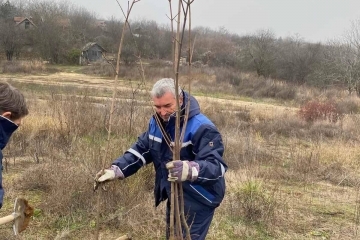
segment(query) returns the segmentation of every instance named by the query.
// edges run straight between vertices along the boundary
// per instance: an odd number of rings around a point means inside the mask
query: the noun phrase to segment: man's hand
[[[99,185],[108,181],[115,179],[115,171],[111,169],[106,169],[98,172],[95,176],[93,190],[96,191],[98,189]],[[104,187],[103,185],[103,188],[105,191]]]
[[[124,179],[124,175],[120,169],[120,168],[114,165],[112,165],[111,168],[102,170],[98,172],[95,176],[94,187],[94,191],[97,190],[98,186],[102,183],[103,183],[114,180],[115,179]]]
[[[192,182],[196,180],[198,176],[199,170],[199,164],[195,162],[191,161],[187,161],[176,160],[169,162],[166,164],[166,168],[169,170],[168,181],[177,182],[182,182],[188,180]]]
[[[95,180],[100,183],[113,180],[115,179],[115,171],[111,169],[104,169],[106,170],[102,170],[97,173],[95,177]]]

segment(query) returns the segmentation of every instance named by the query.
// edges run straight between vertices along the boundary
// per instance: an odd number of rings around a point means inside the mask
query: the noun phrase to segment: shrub
[[[105,62],[95,62],[89,66],[85,66],[83,69],[83,73],[85,74],[98,75],[102,76],[113,77],[115,76],[115,72],[114,67],[109,64]]]
[[[319,120],[327,120],[330,122],[335,123],[339,120],[343,118],[343,114],[337,109],[335,104],[331,102],[327,101],[328,102],[322,102],[314,100],[315,101],[311,101],[300,107],[299,114],[301,118],[308,122],[313,122]]]
[[[359,113],[360,109],[358,101],[358,99],[348,98],[349,99],[345,99],[336,103],[336,107],[341,113],[346,114],[355,114]]]
[[[223,82],[227,82],[231,84],[233,86],[238,86],[241,84],[242,80],[241,74],[239,72],[235,72],[227,68],[221,68],[215,73],[216,77],[216,81],[219,83]]]
[[[244,216],[246,221],[254,223],[258,223],[260,222],[265,223],[269,223],[275,220],[275,215],[277,203],[275,197],[272,195],[275,193],[267,193],[263,187],[261,182],[252,180],[248,180],[242,186],[235,190],[234,190],[232,198],[235,202],[234,203],[232,214],[234,215]],[[237,207],[234,206],[237,205]]]
[[[71,64],[75,65],[79,64],[79,59],[81,54],[81,50],[79,49],[73,49],[70,51],[69,52],[67,56],[67,60],[69,64]]]
[[[2,73],[29,73],[46,72],[47,70],[46,66],[45,65],[42,61],[34,60],[32,61],[12,61],[4,62],[1,67],[2,67]]]

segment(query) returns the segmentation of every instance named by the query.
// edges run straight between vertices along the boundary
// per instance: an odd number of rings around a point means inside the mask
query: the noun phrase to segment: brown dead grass
[[[230,168],[226,175],[228,187],[224,201],[217,210],[208,236],[210,240],[229,239],[356,239],[358,198],[357,188],[359,175],[358,153],[360,132],[357,127],[360,118],[356,114],[349,115],[337,124],[326,122],[307,123],[298,118],[297,108],[266,102],[259,103],[239,100],[237,96],[223,94],[216,97],[204,96],[197,97],[204,113],[212,119],[222,133],[226,149],[225,159]],[[37,213],[30,226],[23,234],[24,239],[53,239],[62,235],[67,239],[92,238],[95,230],[95,195],[92,191],[93,175],[101,168],[106,144],[106,127],[109,98],[103,89],[111,90],[112,80],[75,73],[63,73],[44,76],[24,76],[0,75],[1,79],[10,80],[19,86],[28,98],[31,112],[4,152],[8,165],[8,170],[4,175],[6,194],[4,212],[9,212],[14,198],[20,195],[25,195],[34,206]],[[157,209],[153,207],[152,187],[153,181],[153,168],[149,166],[125,181],[109,185],[109,191],[104,194],[104,203],[101,210],[101,234],[104,239],[114,239],[128,232],[136,239],[163,239],[165,229],[164,222],[164,204]],[[133,118],[129,119],[129,100],[117,101],[113,133],[107,163],[123,153],[146,127],[151,110],[148,106],[146,93],[135,96],[142,101],[136,101]],[[267,202],[261,197],[255,201],[262,214],[274,204],[274,212],[254,223],[246,220],[234,193],[249,181],[260,182],[264,189],[260,196],[271,196],[272,201]],[[37,95],[36,88],[30,91],[26,86],[31,83],[49,86],[68,86],[73,91],[52,95],[50,90]],[[200,72],[195,75],[200,86],[204,80],[211,84],[212,91],[218,88],[213,77],[207,78]],[[127,81],[119,81],[119,87],[125,99],[131,96]],[[82,91],[90,87],[95,91]],[[129,131],[131,119],[133,130]]]

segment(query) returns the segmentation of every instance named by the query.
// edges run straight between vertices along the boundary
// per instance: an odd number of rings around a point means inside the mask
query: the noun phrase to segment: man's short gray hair
[[[176,96],[175,89],[175,83],[174,79],[170,78],[164,78],[159,80],[154,84],[154,85],[151,91],[151,96],[154,97],[158,98],[162,97],[165,93],[170,92],[174,95],[172,96]],[[179,85],[178,93],[181,97],[182,91]]]

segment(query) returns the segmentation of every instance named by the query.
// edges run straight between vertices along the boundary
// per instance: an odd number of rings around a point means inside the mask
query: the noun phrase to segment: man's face
[[[176,99],[172,93],[170,92],[168,92],[163,95],[163,96],[159,98],[153,97],[153,104],[156,111],[164,121],[168,121],[171,115],[177,110],[176,107]],[[180,107],[182,104],[182,99],[180,99]]]

